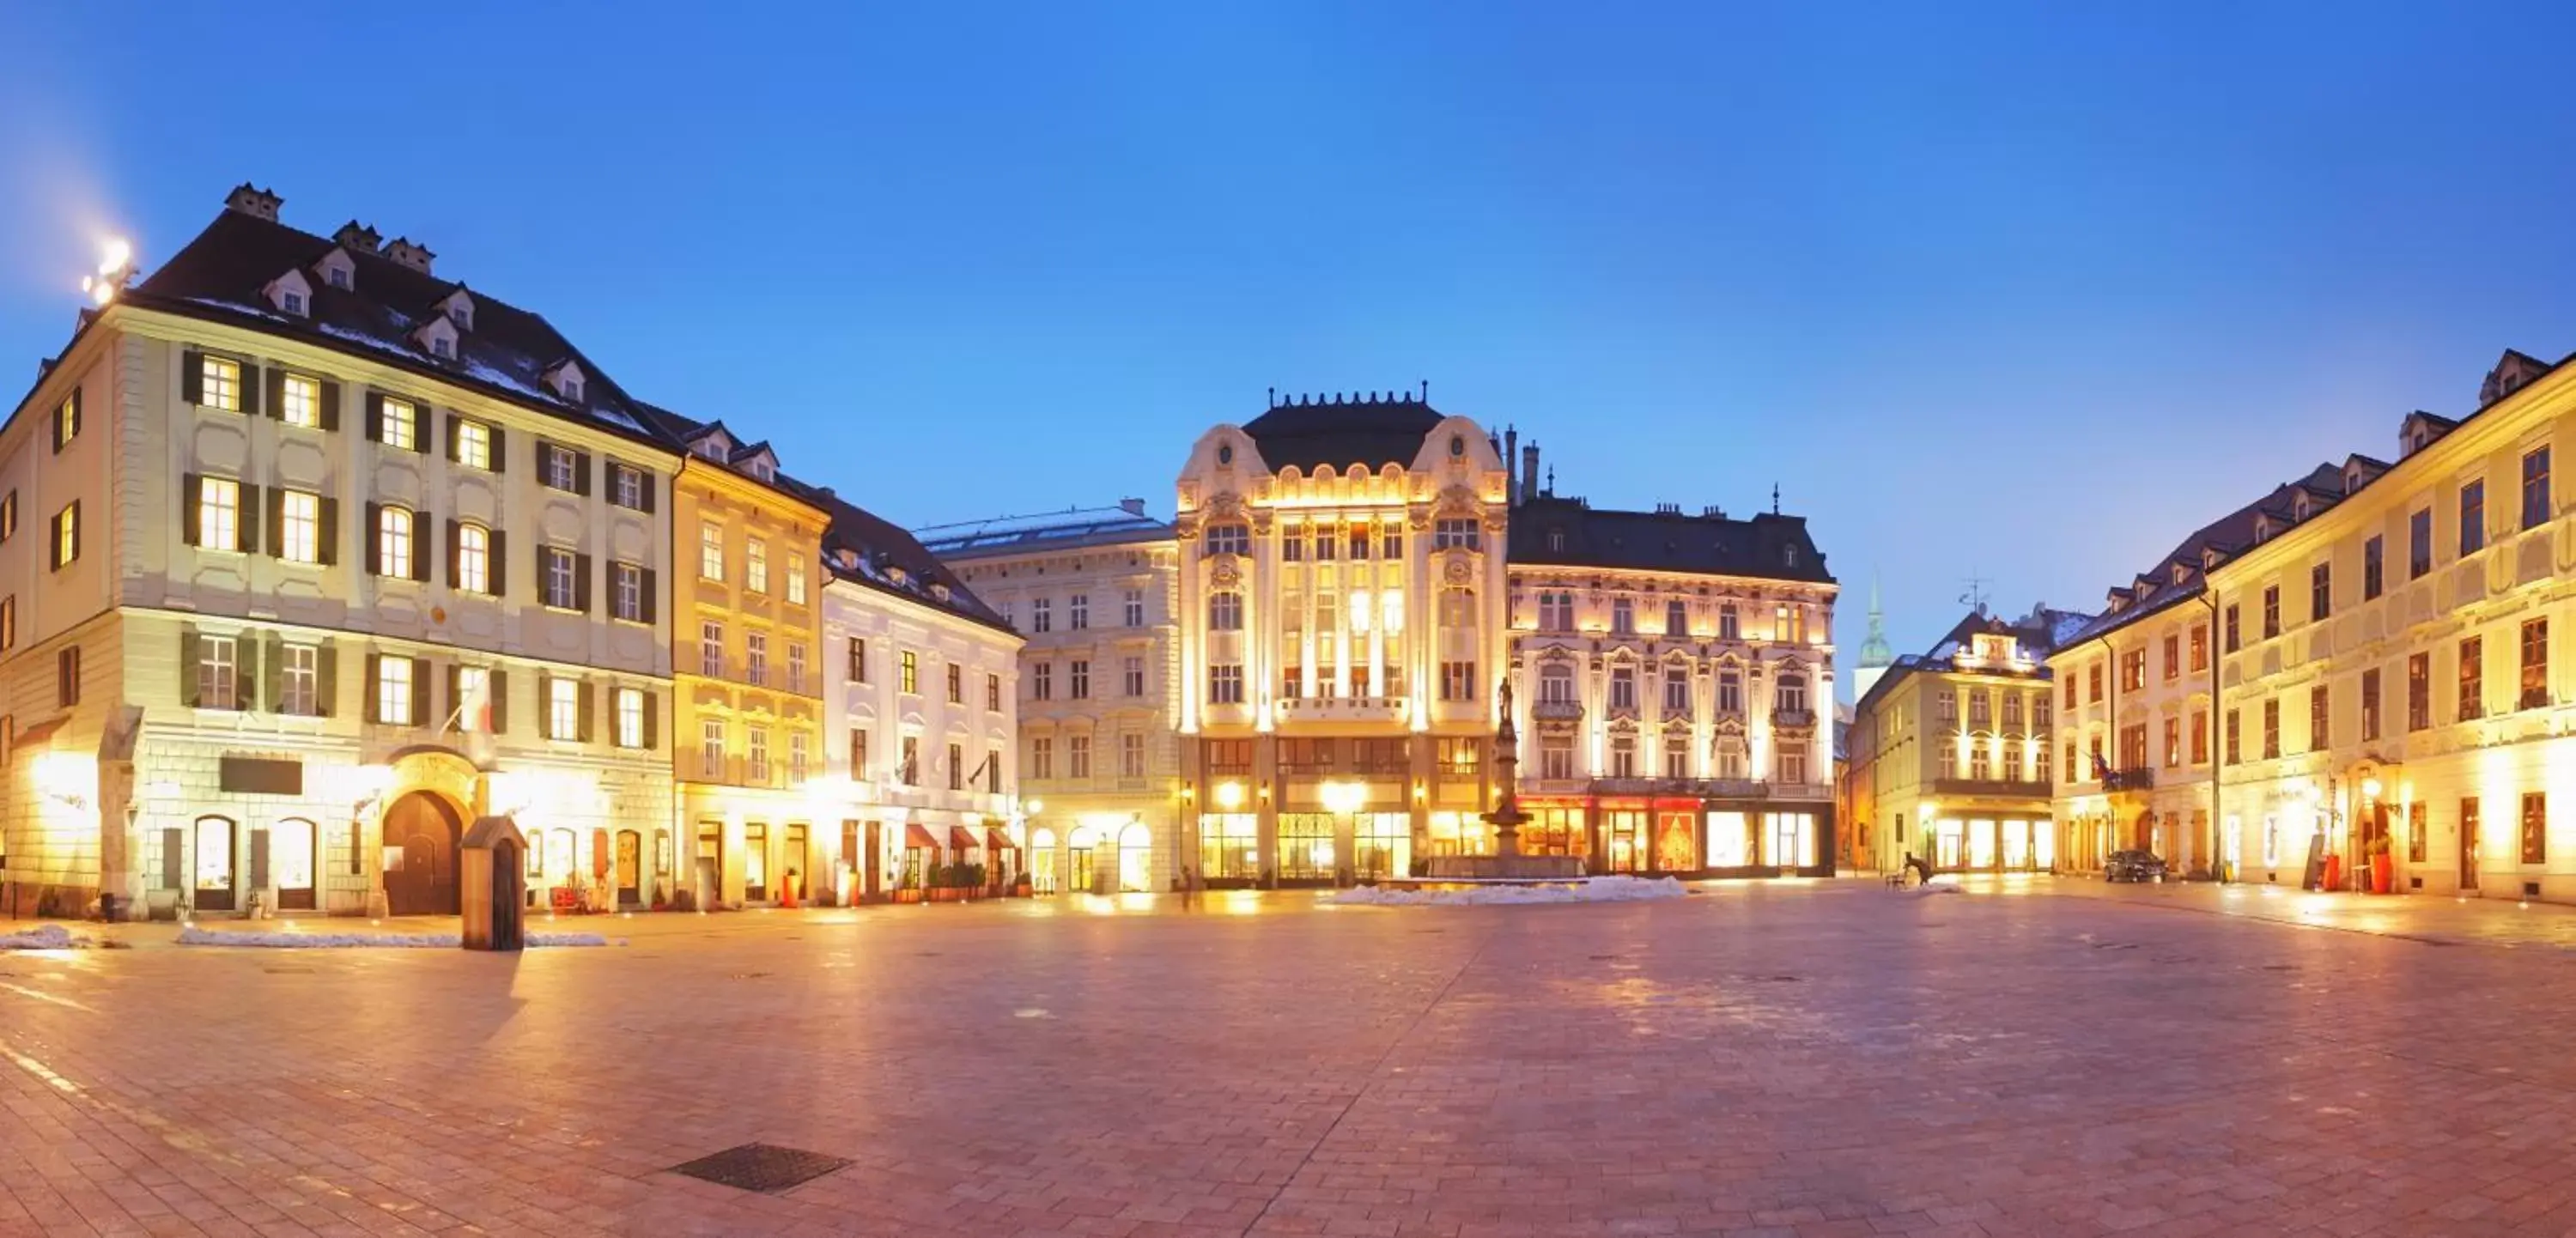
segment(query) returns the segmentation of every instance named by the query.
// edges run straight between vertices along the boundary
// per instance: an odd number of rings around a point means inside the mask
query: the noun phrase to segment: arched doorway
[[[1146,892],[1151,890],[1151,850],[1150,831],[1140,823],[1132,821],[1121,829],[1118,839],[1119,887],[1123,892]]]
[[[462,823],[442,797],[417,790],[398,799],[386,812],[383,831],[387,852],[384,879],[389,915],[454,915],[460,911],[460,892],[457,856]]]
[[[1096,831],[1090,825],[1078,825],[1070,833],[1067,841],[1070,872],[1066,888],[1071,892],[1092,893],[1096,887]]]
[[[1059,878],[1056,849],[1056,836],[1051,829],[1040,827],[1031,832],[1031,861],[1034,893],[1044,895],[1058,893]]]

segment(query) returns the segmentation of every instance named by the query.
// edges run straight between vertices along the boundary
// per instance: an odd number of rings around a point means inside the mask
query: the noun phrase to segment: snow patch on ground
[[[1590,878],[1562,884],[1538,885],[1489,884],[1459,888],[1411,890],[1367,885],[1327,895],[1322,901],[1329,904],[1391,906],[1438,906],[1503,905],[1638,901],[1684,897],[1687,892],[1680,882],[1670,878],[1647,879],[1615,876]]]
[[[1964,893],[1963,887],[1954,879],[1936,879],[1934,881],[1907,888],[1905,892],[1918,897],[1936,895]]]
[[[0,933],[0,950],[36,950],[80,948],[89,944],[86,939],[76,938],[63,926],[56,924],[46,924],[30,929]]]
[[[186,945],[293,949],[342,948],[459,948],[462,940],[458,934],[338,933],[307,933],[211,930],[192,925],[182,928],[177,944]],[[611,944],[605,936],[595,933],[527,932],[526,944],[531,947],[601,947]]]

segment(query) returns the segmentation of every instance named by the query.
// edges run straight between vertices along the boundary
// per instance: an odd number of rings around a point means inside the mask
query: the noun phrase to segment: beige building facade
[[[2059,637],[2089,618],[2041,607],[2015,621],[1973,610],[1923,654],[1894,657],[1856,702],[1849,748],[1850,828],[1859,838],[1855,852],[1872,871],[1898,872],[1910,855],[1944,871],[2049,873],[2058,869],[2060,836],[2051,814],[2056,702],[2044,657]]]

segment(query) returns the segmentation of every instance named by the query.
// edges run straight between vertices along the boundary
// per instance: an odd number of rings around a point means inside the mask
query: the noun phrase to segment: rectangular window
[[[229,550],[242,549],[240,517],[241,484],[235,479],[205,477],[198,480],[198,534],[196,545],[202,548]]]
[[[2182,763],[2181,720],[2178,716],[2162,719],[2163,764],[2169,768],[2179,767]]]
[[[2427,729],[2431,724],[2428,653],[2415,653],[2409,657],[2407,676],[2407,729],[2411,732]]]
[[[1740,673],[1731,669],[1719,672],[1717,687],[1717,710],[1724,714],[1742,714],[1743,702]]]
[[[787,566],[787,577],[786,600],[790,605],[806,605],[808,594],[808,574],[806,560],[801,557],[791,558]]]
[[[746,566],[745,585],[750,592],[768,593],[769,582],[766,543],[763,539],[753,538],[746,541]]]
[[[200,360],[200,406],[226,411],[242,412],[242,373],[239,362],[207,355]]]
[[[2230,604],[2224,610],[2224,651],[2233,654],[2241,648],[2240,635],[2239,610],[2236,605]]]
[[[454,669],[455,697],[458,729],[472,732],[493,733],[498,731],[505,703],[496,699],[493,694],[493,671],[486,667],[458,667]]]
[[[378,509],[376,530],[378,575],[406,579],[414,575],[415,514],[402,508],[388,506]]]
[[[999,673],[988,673],[986,688],[986,711],[998,712],[1003,708],[1002,681]],[[1129,658],[1130,665],[1140,663],[1139,659]],[[1138,695],[1132,692],[1128,695]]]
[[[2273,759],[2280,756],[2280,700],[2276,697],[2262,703],[2262,744],[2261,755],[2263,759]]]
[[[1447,518],[1435,521],[1434,534],[1434,549],[1464,548],[1472,550],[1481,548],[1480,522],[1471,518]]]
[[[2540,865],[2546,863],[2546,794],[2539,792],[2527,792],[2522,795],[2519,848],[2520,863],[2527,865]]]
[[[1208,526],[1206,530],[1206,543],[1204,554],[1211,556],[1228,554],[1239,555],[1248,553],[1249,540],[1247,527],[1238,523],[1223,523]]]
[[[709,677],[721,677],[724,672],[724,646],[722,624],[714,621],[701,621],[701,647],[700,674]]]
[[[768,742],[768,732],[765,727],[751,726],[746,729],[746,781],[756,784],[765,784],[770,777]]]
[[[2178,678],[2181,674],[2180,637],[2179,633],[2168,633],[2163,637],[2161,666],[2163,679],[2170,681]]]
[[[850,683],[868,683],[868,676],[865,639],[860,637],[849,637],[846,644],[846,656],[845,677]]]
[[[416,686],[413,682],[414,660],[404,657],[382,656],[377,659],[377,698],[375,702],[375,721],[380,724],[409,725],[414,713],[413,703]]]
[[[726,735],[724,721],[716,718],[702,719],[701,730],[700,774],[704,779],[719,780],[725,777],[726,755]]]
[[[2384,590],[2384,540],[2382,536],[2375,535],[2366,540],[2363,550],[2363,573],[2362,592],[2364,602],[2381,597]]]
[[[1053,666],[1051,662],[1041,661],[1032,664],[1030,683],[1032,700],[1048,701],[1053,699]]]
[[[197,704],[200,709],[235,710],[244,708],[239,699],[238,651],[236,638],[228,636],[200,636],[198,640],[198,661],[196,669]]]
[[[919,785],[919,737],[914,735],[905,735],[901,737],[899,766],[896,772],[898,781],[907,786]]]
[[[2311,622],[2320,622],[2332,615],[2331,563],[2316,563],[2311,568]]]
[[[2520,679],[2517,708],[2527,710],[2547,707],[2550,703],[2548,676],[2548,620],[2544,617],[2527,620],[2520,627]]]
[[[2546,523],[2552,514],[2550,467],[2551,448],[2542,445],[2522,457],[2522,529],[2529,530]]]
[[[571,550],[547,546],[541,550],[543,561],[542,585],[544,605],[559,609],[574,610],[576,601],[576,584],[575,555]]]
[[[1053,779],[1053,737],[1039,736],[1030,738],[1028,776],[1033,779],[1044,780]]]
[[[613,618],[630,622],[649,622],[645,601],[645,569],[636,564],[617,563],[611,565],[612,603],[611,613]]]
[[[317,716],[320,712],[318,673],[319,648],[307,645],[275,646],[279,656],[277,713],[299,716]]]
[[[455,422],[455,462],[472,468],[493,471],[494,459],[492,448],[493,437],[492,428],[485,423],[458,417]]]
[[[1067,777],[1076,780],[1089,780],[1092,776],[1092,747],[1091,736],[1084,734],[1074,734],[1067,737]]]
[[[1052,628],[1052,600],[1043,596],[1031,600],[1032,632],[1041,634],[1050,632]]]
[[[616,744],[622,748],[635,749],[649,746],[645,730],[645,708],[646,694],[641,688],[616,688]]]
[[[2458,647],[2457,694],[2457,720],[2462,722],[2483,717],[2482,638],[2470,637],[2460,640]]]
[[[1067,611],[1068,629],[1078,631],[1088,629],[1088,596],[1084,593],[1077,593],[1069,596]]]
[[[315,429],[321,425],[322,386],[316,379],[288,373],[279,379],[279,419],[288,425]]]
[[[2360,678],[2361,706],[2361,740],[2366,743],[2379,740],[2381,733],[2381,675],[2377,667],[2363,670]]]
[[[1127,589],[1124,594],[1123,605],[1124,627],[1135,628],[1144,626],[1145,620],[1144,592],[1139,589]]]
[[[2195,673],[2206,671],[2209,665],[2208,640],[2209,631],[2207,627],[2196,624],[2189,631],[2190,670]]]
[[[387,446],[409,451],[417,451],[416,407],[410,402],[390,397],[379,397],[380,412],[377,432],[378,440]]]
[[[2146,678],[2145,669],[2146,654],[2142,648],[2124,652],[2121,656],[2120,669],[2121,690],[2125,693],[2143,690]]]
[[[801,693],[806,691],[807,666],[806,647],[800,642],[791,642],[787,648],[787,687],[790,692]]]
[[[2431,570],[2433,545],[2432,512],[2428,507],[2411,513],[2409,520],[2409,555],[2408,580],[2420,579]]]
[[[1726,603],[1721,606],[1719,622],[1719,639],[1731,641],[1740,639],[1740,619],[1737,607],[1734,603]]]
[[[1635,673],[1632,667],[1620,666],[1612,669],[1610,679],[1609,705],[1612,710],[1633,710],[1637,709]]]
[[[2103,661],[2096,660],[2088,666],[2088,700],[2094,704],[2103,701],[2105,676]]]
[[[1214,664],[1210,668],[1210,684],[1209,699],[1212,704],[1240,704],[1243,699],[1243,677],[1241,664]]]
[[[1076,700],[1085,700],[1090,698],[1090,663],[1088,659],[1074,659],[1069,662],[1068,685],[1070,698]]]
[[[766,678],[768,642],[766,633],[750,632],[746,634],[746,681],[755,685],[766,685]]]
[[[1478,698],[1474,661],[1452,661],[1441,662],[1441,686],[1440,699],[1447,701],[1470,701]]]
[[[2459,520],[2459,553],[2463,558],[2481,551],[2485,545],[2483,479],[2462,484],[2458,496]]]
[[[2310,729],[2308,750],[2312,752],[2326,751],[2331,745],[2330,704],[2330,690],[2326,685],[2321,684],[2310,687]]]
[[[1688,716],[1690,706],[1689,675],[1685,668],[1668,668],[1665,675],[1663,709],[1665,715],[1669,717]]]
[[[802,731],[794,731],[789,734],[789,753],[788,778],[791,786],[802,784],[807,778],[811,760],[809,735]]]
[[[868,730],[854,727],[849,734],[848,756],[850,776],[855,779],[864,781],[870,779]]]
[[[2194,766],[2207,764],[2209,758],[2209,738],[2208,715],[2205,711],[2195,711],[2190,717],[2190,761]]]
[[[724,536],[722,526],[712,521],[704,521],[701,527],[701,565],[700,572],[702,579],[720,581],[724,580]]]
[[[613,505],[630,510],[646,510],[648,502],[646,497],[647,477],[642,470],[622,464],[611,464],[610,469],[610,501]]]
[[[555,444],[540,444],[543,457],[543,482],[548,488],[565,492],[575,492],[579,484],[579,463],[575,452],[569,449]]]
[[[2265,587],[2263,594],[2263,620],[2261,632],[2262,639],[2269,640],[2279,636],[2281,629],[2280,589],[2277,584]]]
[[[1574,777],[1573,743],[1571,735],[1549,733],[1540,736],[1541,777],[1550,780],[1567,780]],[[1726,774],[1722,768],[1721,776],[1741,776]]]
[[[1213,631],[1234,631],[1242,629],[1243,623],[1241,593],[1229,590],[1212,592],[1209,598],[1209,628]]]
[[[1611,629],[1614,634],[1627,635],[1634,633],[1634,608],[1631,600],[1626,598],[1618,598],[1613,600]]]
[[[80,502],[76,500],[62,508],[53,519],[50,543],[51,567],[57,571],[77,561],[80,550]]]
[[[491,531],[479,525],[466,524],[457,526],[457,551],[454,569],[458,588],[464,591],[487,595],[491,593],[490,548]]]
[[[281,558],[291,562],[310,564],[319,563],[321,558],[321,499],[318,495],[297,491],[282,491],[279,500]]]
[[[963,667],[952,662],[945,666],[948,704],[963,704]]]
[[[550,740],[578,740],[579,734],[581,683],[573,679],[550,677],[544,680],[546,691],[546,735]]]
[[[907,650],[901,653],[899,661],[899,690],[906,695],[918,694],[918,657],[916,652]]]

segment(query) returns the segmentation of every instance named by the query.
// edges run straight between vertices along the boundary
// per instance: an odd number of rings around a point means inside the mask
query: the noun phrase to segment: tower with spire
[[[1886,637],[1877,578],[1873,573],[1867,617],[1867,632],[1859,650],[1858,668],[1854,678],[1855,701],[1867,696],[1872,687],[1893,663],[1893,653]]]

